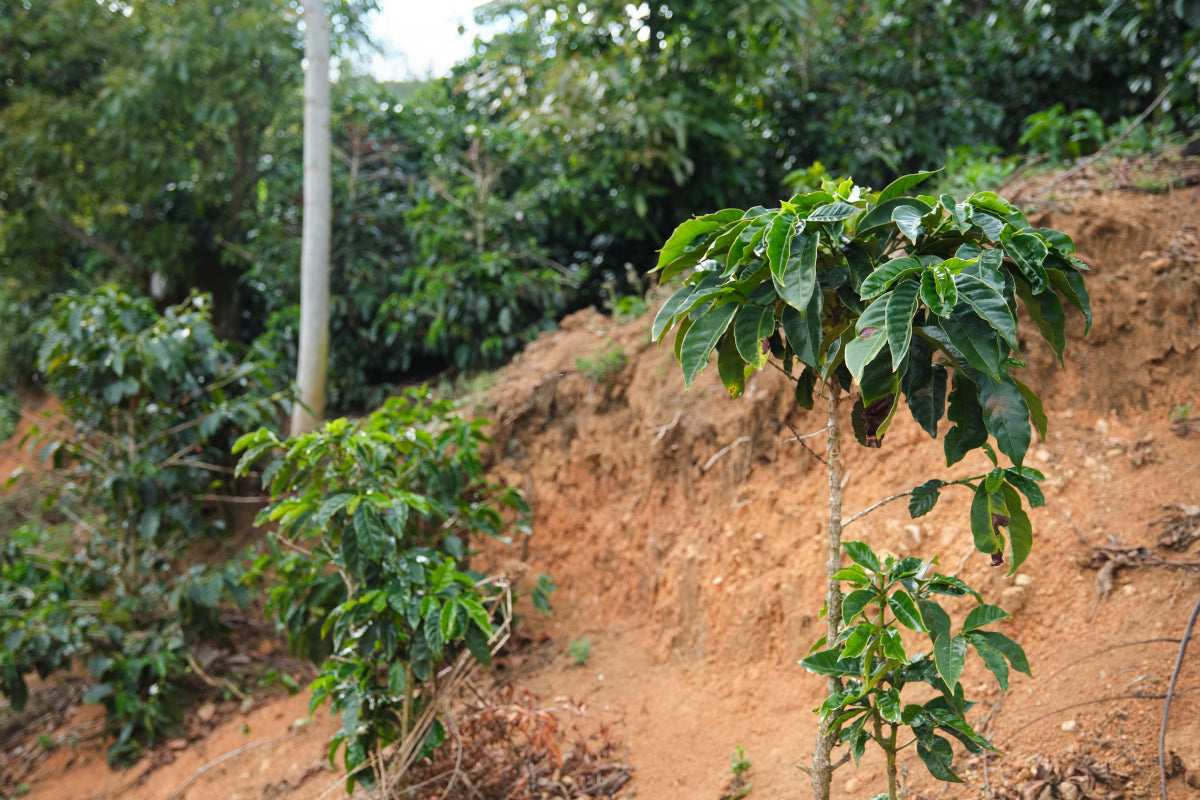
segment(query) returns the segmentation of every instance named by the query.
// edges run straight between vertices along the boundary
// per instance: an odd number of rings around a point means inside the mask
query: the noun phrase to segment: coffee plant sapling
[[[1005,691],[1010,668],[1031,674],[1023,649],[1002,633],[982,630],[986,625],[1010,616],[997,606],[984,604],[979,594],[957,578],[930,572],[932,563],[913,557],[898,560],[891,554],[881,559],[866,543],[847,541],[843,547],[853,563],[836,574],[853,589],[843,600],[843,629],[831,647],[823,637],[801,664],[814,673],[843,680],[843,689],[828,696],[819,710],[822,723],[836,740],[849,746],[856,762],[871,740],[886,753],[890,798],[897,797],[896,754],[912,743],[930,772],[939,780],[961,782],[951,768],[953,754],[949,741],[935,733],[939,730],[959,740],[974,754],[994,747],[967,722],[965,713],[973,704],[966,701],[960,681],[968,646],[976,651]],[[936,602],[935,595],[958,597],[972,595],[978,605],[969,612],[957,636],[952,635],[950,615]],[[901,695],[906,685],[919,682],[929,684],[941,694],[922,704],[904,703]],[[929,635],[931,651],[908,654],[900,634],[900,626]],[[897,738],[902,728],[909,728],[908,741],[900,743]]]
[[[842,521],[839,405],[843,392],[858,387],[851,418],[855,438],[866,447],[880,447],[903,395],[913,418],[935,439],[943,415],[952,423],[943,440],[948,468],[980,448],[996,467],[985,475],[948,481],[931,480],[907,492],[914,518],[932,510],[945,486],[959,483],[974,492],[969,521],[976,548],[999,566],[1007,552],[1012,574],[1031,552],[1033,531],[1021,501],[1041,505],[1040,473],[1022,465],[1035,428],[1044,437],[1047,420],[1039,397],[1014,375],[1021,367],[1017,315],[1018,300],[1061,363],[1065,343],[1066,303],[1079,309],[1090,327],[1090,303],[1071,238],[1056,230],[1032,227],[1021,211],[993,192],[977,192],[961,202],[947,195],[910,197],[905,195],[934,172],[901,177],[876,194],[847,181],[823,180],[820,190],[797,194],[776,208],[727,209],[683,222],[663,245],[656,269],[664,283],[682,274],[685,285],[667,299],[653,321],[652,338],[657,341],[675,330],[675,353],[689,387],[716,351],[719,378],[734,398],[742,394],[747,376],[770,363],[795,382],[795,403],[811,410],[819,380],[829,398],[826,443],[829,482],[827,642],[837,642],[844,631],[840,585],[842,528],[862,515]],[[827,799],[833,767],[829,756],[840,734],[827,715],[819,733],[811,773],[815,797]],[[826,675],[831,698],[844,693],[840,674]],[[941,745],[936,752],[921,746],[941,771]],[[1000,468],[997,449],[1012,465]]]
[[[273,569],[276,577],[268,591],[267,612],[276,614],[293,650],[310,658],[321,670],[312,687],[312,708],[329,698],[344,724],[331,745],[330,760],[343,745],[349,792],[357,782],[387,787],[389,780],[382,749],[420,737],[426,748],[440,745],[444,730],[430,712],[443,660],[467,650],[479,663],[490,663],[491,611],[499,597],[486,579],[466,568],[466,535],[481,534],[505,538],[505,524],[499,505],[518,513],[517,531],[527,532],[528,508],[516,490],[487,483],[478,450],[487,441],[481,420],[462,420],[449,401],[434,401],[425,390],[410,390],[361,420],[335,419],[316,431],[284,440],[265,429],[241,438],[234,449],[243,454],[237,470],[244,472],[263,455],[276,455],[263,474],[263,483],[275,500],[260,513],[258,522],[278,524],[268,541],[269,551],[254,565],[257,576]]]

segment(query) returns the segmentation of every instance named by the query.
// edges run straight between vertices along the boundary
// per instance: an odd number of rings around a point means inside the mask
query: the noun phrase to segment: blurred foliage
[[[176,696],[189,665],[188,647],[200,637],[222,633],[218,607],[223,601],[248,602],[236,564],[180,566],[186,549],[200,538],[225,530],[225,519],[216,512],[233,488],[229,449],[235,436],[245,429],[276,425],[288,393],[278,390],[270,364],[237,360],[214,332],[208,299],[197,295],[160,315],[150,302],[105,286],[89,294],[67,294],[60,298],[35,332],[42,342],[37,362],[48,389],[59,398],[65,419],[53,428],[30,430],[38,451],[63,477],[52,484],[46,501],[78,524],[66,537],[33,525],[0,534],[0,689],[19,710],[27,696],[25,675],[35,670],[40,676],[84,658],[96,682],[84,700],[105,705],[112,763],[135,761],[156,737],[173,731],[183,710]]]
[[[1013,153],[1027,148],[1064,160],[1090,152],[1165,89],[1166,98],[1146,129],[1183,133],[1200,124],[1200,0],[1077,0],[1004,4],[939,0],[673,0],[635,5],[619,0],[494,0],[477,11],[492,32],[448,78],[387,86],[354,74],[343,57],[334,91],[334,220],[330,401],[336,409],[372,409],[401,384],[439,372],[494,367],[567,312],[590,305],[617,313],[624,297],[643,295],[652,253],[680,218],[813,188],[823,177],[852,174],[869,185],[948,162],[964,190],[1005,176]],[[292,0],[98,5],[88,0],[0,1],[0,305],[36,319],[45,313],[47,294],[113,280],[166,306],[197,288],[212,293],[217,331],[224,339],[256,340],[261,352],[290,370],[295,358],[301,186],[300,91],[302,41]],[[337,56],[359,46],[369,0],[341,0],[333,8]],[[19,326],[0,369],[0,390],[34,373],[27,324]]]

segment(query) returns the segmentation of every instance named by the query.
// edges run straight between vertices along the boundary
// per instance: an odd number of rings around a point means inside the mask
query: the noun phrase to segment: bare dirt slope
[[[822,464],[791,437],[823,428],[822,414],[794,409],[786,380],[765,371],[748,384],[744,398],[730,401],[711,368],[686,392],[670,349],[648,344],[649,318],[622,326],[594,312],[581,312],[530,346],[489,394],[496,476],[525,488],[535,512],[534,532],[524,548],[486,554],[515,571],[552,574],[559,585],[553,619],[528,618],[530,626],[551,639],[512,676],[547,700],[569,698],[624,743],[635,778],[624,796],[648,798],[720,798],[734,747],[743,745],[758,800],[808,797],[807,778],[794,766],[808,759],[823,682],[796,665],[820,633],[826,484]],[[973,714],[1005,754],[957,762],[966,785],[945,788],[927,777],[917,758],[908,761],[910,787],[925,797],[1056,797],[1158,797],[1157,745],[1164,694],[1187,616],[1200,594],[1200,544],[1177,550],[1155,548],[1164,530],[1187,536],[1188,524],[1154,524],[1200,503],[1200,435],[1176,436],[1167,414],[1175,404],[1200,404],[1200,272],[1197,268],[1200,192],[1190,189],[1165,195],[1080,193],[1045,206],[1034,222],[1071,232],[1093,272],[1089,285],[1096,322],[1088,338],[1072,337],[1063,371],[1045,348],[1030,341],[1027,381],[1043,394],[1051,421],[1048,439],[1033,448],[1032,462],[1047,475],[1048,506],[1033,512],[1035,551],[1018,577],[1008,579],[970,548],[967,493],[948,490],[935,512],[913,523],[899,501],[853,524],[845,534],[899,554],[940,555],[942,571],[957,571],[1016,616],[1004,631],[1025,645],[1035,677],[1017,676],[1003,701],[978,670],[968,673],[967,693],[983,700]],[[230,716],[210,737],[118,776],[106,772],[98,741],[59,750],[26,779],[33,798],[203,798],[314,797],[336,784],[332,773],[313,773],[333,726],[324,710],[303,726],[304,703],[294,698]],[[982,458],[947,471],[941,449],[901,412],[880,451],[846,443],[848,513],[931,478],[976,474],[989,466]],[[1200,646],[1193,646],[1184,664],[1166,738],[1186,770],[1171,779],[1171,798],[1200,798],[1200,691]],[[884,788],[881,764],[870,756],[835,776],[835,797],[867,798]],[[621,346],[628,365],[602,382],[585,379],[576,361]],[[566,648],[586,636],[592,644],[585,666],[575,666]]]

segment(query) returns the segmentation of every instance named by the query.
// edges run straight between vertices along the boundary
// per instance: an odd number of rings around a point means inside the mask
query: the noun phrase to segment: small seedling
[[[604,383],[612,376],[623,370],[629,360],[623,348],[615,344],[607,348],[599,351],[591,358],[577,356],[575,360],[576,366],[585,378],[594,383]]]
[[[739,800],[747,796],[752,788],[752,783],[746,778],[753,764],[745,756],[743,746],[739,744],[731,754],[731,766],[728,772],[732,777],[725,792],[720,800]]]
[[[591,654],[591,646],[590,637],[585,636],[581,639],[572,641],[569,648],[569,652],[576,666],[583,666],[589,658]]]

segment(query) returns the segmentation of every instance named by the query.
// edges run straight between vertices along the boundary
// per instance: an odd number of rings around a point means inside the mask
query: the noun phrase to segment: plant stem
[[[896,725],[890,725],[891,731],[887,746],[885,748],[887,760],[888,788],[890,800],[897,800],[898,796],[897,775],[897,768],[896,764],[897,752],[896,743],[898,730]]]
[[[828,407],[829,417],[827,432],[827,469],[829,477],[829,517],[827,531],[828,555],[827,569],[828,579],[826,602],[827,614],[827,646],[832,646],[840,631],[842,616],[842,595],[839,581],[834,578],[841,566],[842,492],[842,464],[840,454],[840,430],[838,416],[841,389],[835,376],[827,385],[829,389]],[[814,800],[829,800],[832,774],[831,753],[837,741],[823,722],[818,731],[814,748],[811,776]],[[827,679],[829,694],[839,693],[842,687],[839,678],[830,675]]]

